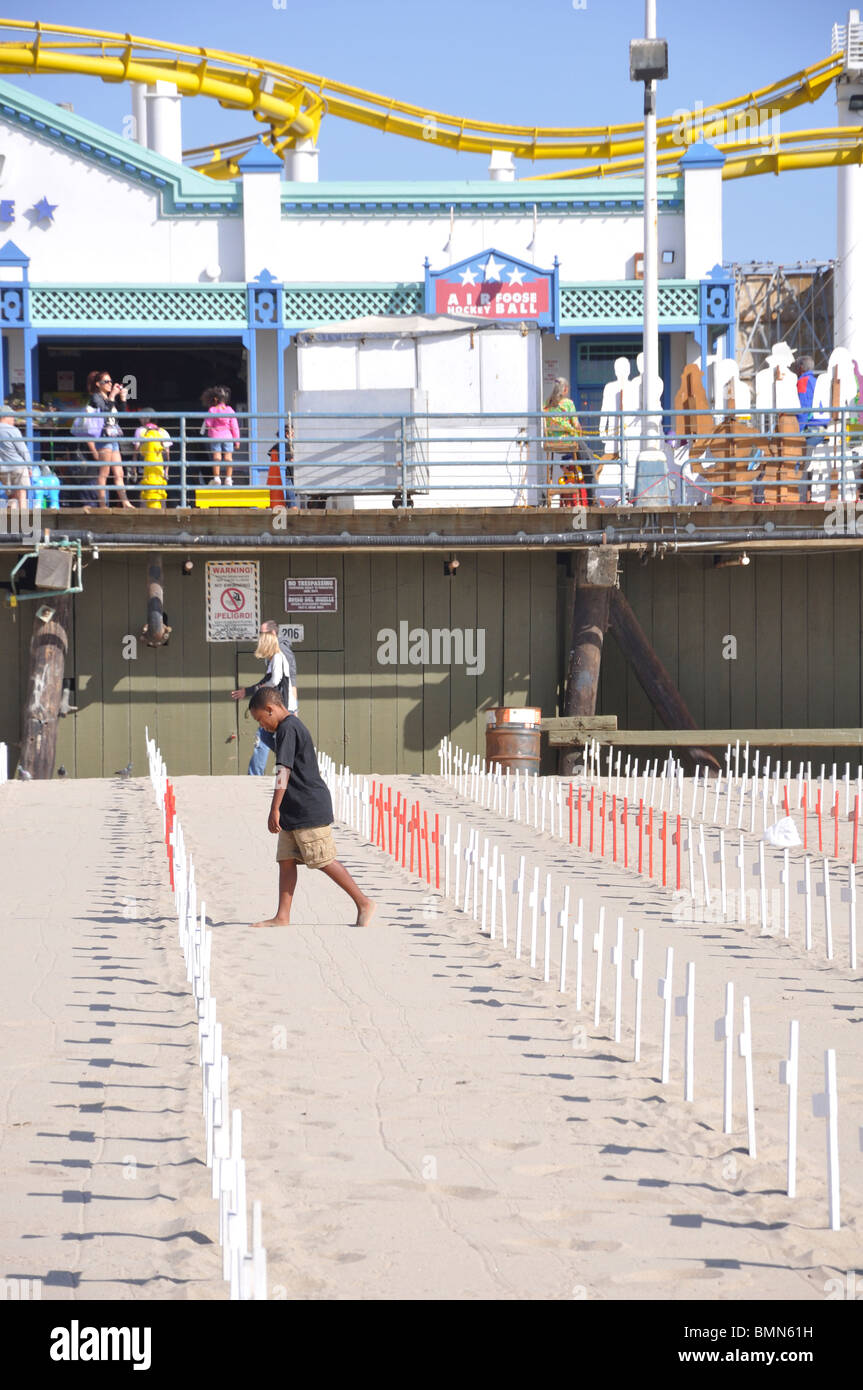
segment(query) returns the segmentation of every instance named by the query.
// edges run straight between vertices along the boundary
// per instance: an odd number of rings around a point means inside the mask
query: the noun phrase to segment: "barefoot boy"
[[[276,687],[263,687],[250,699],[249,710],[262,728],[274,735],[276,763],[276,782],[268,820],[268,831],[278,835],[277,858],[279,865],[279,904],[274,918],[254,923],[254,927],[289,926],[292,900],[296,885],[298,863],[321,870],[349,895],[357,908],[356,926],[368,926],[375,912],[377,904],[362,893],[343,865],[337,859],[331,824],[334,818],[330,794],[321,777],[311,736],[308,730],[295,714],[289,713]]]

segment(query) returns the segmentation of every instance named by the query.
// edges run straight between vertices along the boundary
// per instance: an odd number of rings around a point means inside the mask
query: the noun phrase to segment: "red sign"
[[[441,314],[457,314],[494,319],[512,318],[522,320],[549,314],[549,278],[544,277],[520,284],[507,284],[500,281],[482,281],[474,285],[438,278],[435,282],[435,312]]]

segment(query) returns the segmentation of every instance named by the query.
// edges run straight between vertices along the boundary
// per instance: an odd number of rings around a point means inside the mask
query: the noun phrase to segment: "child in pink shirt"
[[[230,389],[224,386],[214,386],[203,392],[202,403],[208,411],[208,418],[202,422],[201,433],[209,438],[213,464],[213,484],[221,485],[221,461],[226,463],[224,485],[232,487],[232,456],[234,448],[240,437],[236,415],[230,405]]]

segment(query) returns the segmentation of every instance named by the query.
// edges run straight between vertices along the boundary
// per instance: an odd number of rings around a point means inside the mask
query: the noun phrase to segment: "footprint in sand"
[[[722,1278],[725,1272],[719,1268],[685,1269],[677,1268],[664,1270],[654,1269],[643,1269],[609,1276],[609,1281],[613,1284],[625,1285],[630,1283],[645,1284],[670,1283],[693,1279],[711,1279]],[[750,1282],[744,1279],[740,1282]]]
[[[548,1176],[553,1174],[574,1172],[578,1171],[578,1165],[557,1165],[546,1164],[542,1165],[514,1165],[513,1171],[531,1176]]]
[[[492,1141],[481,1145],[481,1150],[487,1152],[497,1150],[501,1150],[514,1152],[533,1147],[538,1147],[541,1141],[537,1140],[529,1141]]]
[[[497,1191],[493,1190],[467,1186],[456,1186],[452,1187],[442,1187],[439,1190],[446,1195],[456,1197],[467,1200],[481,1200],[495,1197],[499,1195]]]

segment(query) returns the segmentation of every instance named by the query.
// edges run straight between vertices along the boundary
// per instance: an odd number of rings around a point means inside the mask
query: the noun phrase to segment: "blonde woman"
[[[573,488],[575,484],[584,484],[586,473],[576,461],[579,457],[579,441],[582,431],[574,403],[569,396],[569,382],[563,377],[554,380],[551,392],[544,408],[548,416],[545,427],[547,438],[551,440],[572,440],[572,451],[562,451],[554,450],[555,458],[559,458],[562,466],[560,482],[575,489],[561,497],[561,505],[569,506],[586,505],[588,500],[584,487]]]
[[[231,691],[232,699],[250,698],[262,688],[273,687],[278,691],[286,708],[293,714],[298,710],[296,661],[289,643],[280,641],[277,624],[270,619],[261,623],[255,657],[267,661],[266,673],[261,680],[249,687]],[[248,768],[248,775],[265,775],[269,752],[275,750],[274,736],[260,725]]]
[[[571,437],[575,438],[581,433],[581,429],[574,403],[569,396],[569,382],[563,377],[554,380],[551,392],[545,406],[545,411],[552,417],[547,420],[547,435],[552,438]]]

